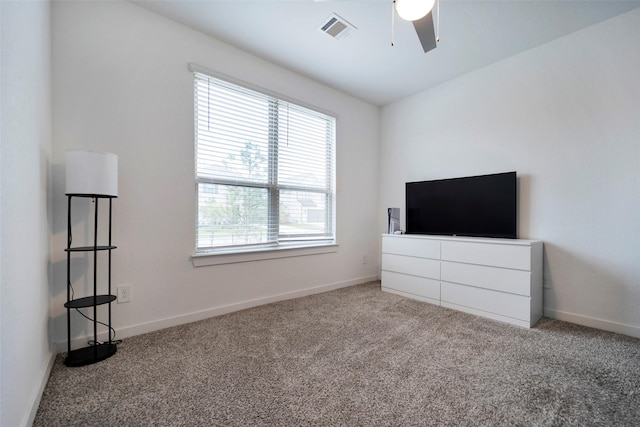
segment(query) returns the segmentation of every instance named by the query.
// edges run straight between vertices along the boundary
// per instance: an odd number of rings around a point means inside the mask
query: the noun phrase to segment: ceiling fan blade
[[[413,22],[413,24],[424,51],[425,53],[437,47],[436,42],[433,18],[433,10],[426,15],[422,18]]]

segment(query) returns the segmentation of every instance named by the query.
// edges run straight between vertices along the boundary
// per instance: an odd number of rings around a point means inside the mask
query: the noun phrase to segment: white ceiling
[[[137,4],[281,66],[376,105],[385,105],[526,50],[639,7],[640,1],[510,0],[493,1],[473,0],[440,0],[440,42],[437,48],[425,54],[422,50],[412,24],[395,17],[395,46],[391,46],[391,20],[392,0],[335,0],[134,0]],[[318,29],[333,12],[358,28],[343,39],[336,40]]]

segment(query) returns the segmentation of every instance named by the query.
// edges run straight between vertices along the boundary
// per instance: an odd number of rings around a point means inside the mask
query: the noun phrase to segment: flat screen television
[[[503,238],[517,238],[517,216],[516,171],[495,174],[406,183],[406,234],[422,234]]]

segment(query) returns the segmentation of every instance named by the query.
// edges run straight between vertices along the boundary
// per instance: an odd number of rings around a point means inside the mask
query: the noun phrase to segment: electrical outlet
[[[126,285],[121,286],[117,287],[117,303],[126,303],[131,301],[131,291],[130,286]]]
[[[367,256],[368,255],[364,254],[362,256],[362,264],[367,264]]]

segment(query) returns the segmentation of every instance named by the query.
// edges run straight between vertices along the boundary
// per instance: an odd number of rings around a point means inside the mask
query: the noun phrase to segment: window
[[[214,252],[218,250],[235,251],[335,243],[335,117],[195,71],[195,137],[197,204],[196,253]]]

